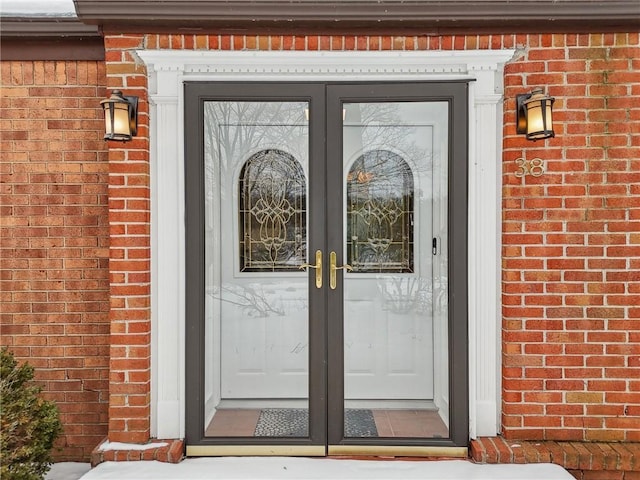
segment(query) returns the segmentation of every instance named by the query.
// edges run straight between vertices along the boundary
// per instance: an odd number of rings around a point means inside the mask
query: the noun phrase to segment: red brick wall
[[[640,46],[637,34],[549,35],[530,37],[522,56],[505,68],[505,127],[503,170],[503,427],[507,438],[602,441],[640,441]],[[514,95],[532,90],[534,86],[545,86],[556,99],[556,138],[533,143],[514,134]],[[546,164],[546,172],[540,177],[515,178],[515,158],[541,158]]]
[[[151,359],[150,336],[151,329],[150,318],[150,192],[148,126],[148,105],[146,99],[146,69],[135,62],[134,57],[126,50],[139,48],[141,44],[141,35],[105,37],[107,84],[109,90],[120,89],[127,95],[139,96],[138,135],[128,143],[110,142],[109,157],[109,211],[111,240],[110,259],[111,305],[110,316],[112,329],[110,354],[111,358],[109,416],[109,437],[110,441],[135,442],[146,442],[150,435],[150,371]]]
[[[141,96],[141,135],[129,144],[112,144],[109,154],[109,187],[111,230],[111,344],[110,439],[143,442],[149,434],[150,326],[149,297],[149,194],[146,86],[145,71],[128,51],[140,48],[251,50],[382,50],[519,48],[520,54],[505,69],[503,292],[503,430],[506,437],[535,439],[640,440],[640,405],[638,303],[640,255],[639,238],[639,81],[639,43],[637,34],[436,36],[422,37],[166,35],[125,35],[106,33],[107,86]],[[514,134],[514,96],[531,90],[535,86],[546,86],[556,98],[557,138],[533,144]],[[516,157],[543,158],[547,172],[539,177],[514,178]]]
[[[105,69],[103,63],[78,61],[41,61],[13,62],[3,61],[0,121],[1,154],[0,171],[0,296],[2,346],[7,344],[20,360],[28,360],[36,369],[36,378],[43,384],[47,398],[55,400],[60,409],[65,431],[54,453],[57,459],[86,459],[107,430],[109,311],[107,176],[106,146],[102,139],[103,131],[99,101],[105,94]]]

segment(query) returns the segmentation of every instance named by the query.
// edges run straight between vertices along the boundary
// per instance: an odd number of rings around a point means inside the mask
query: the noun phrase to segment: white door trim
[[[500,423],[500,379],[501,357],[500,326],[500,263],[501,233],[500,214],[503,65],[514,56],[514,50],[332,52],[138,50],[137,55],[146,64],[149,78],[152,224],[151,234],[152,264],[152,436],[159,438],[185,438],[185,340],[184,113],[184,81],[409,81],[470,79],[469,118],[469,239],[469,405],[471,437],[497,435]]]

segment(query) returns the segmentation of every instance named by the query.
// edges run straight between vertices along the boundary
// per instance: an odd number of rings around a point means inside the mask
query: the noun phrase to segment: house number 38
[[[526,160],[526,159],[522,157],[515,160],[517,167],[515,174],[516,178],[521,178],[527,175],[531,175],[535,177],[541,176],[545,172],[544,164],[543,160],[539,158],[535,158],[530,160]]]

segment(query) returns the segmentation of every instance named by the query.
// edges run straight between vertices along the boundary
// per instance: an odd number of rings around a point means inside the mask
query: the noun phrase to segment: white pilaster
[[[477,79],[471,87],[470,110],[469,171],[469,241],[468,245],[469,263],[469,319],[470,437],[497,435],[500,425],[501,383],[501,319],[500,315],[501,257],[501,208],[502,80],[503,64],[470,65],[470,73]]]
[[[151,233],[152,265],[152,436],[158,438],[180,438],[184,436],[184,297],[185,290],[184,252],[184,172],[182,156],[183,135],[181,99],[182,79],[182,69],[180,65],[156,69],[150,64],[150,135],[152,224]]]

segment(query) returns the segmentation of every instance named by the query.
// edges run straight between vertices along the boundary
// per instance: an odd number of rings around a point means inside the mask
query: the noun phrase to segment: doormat
[[[254,436],[259,437],[308,437],[308,424],[309,418],[307,409],[262,409],[255,429]],[[372,411],[367,409],[347,409],[345,412],[345,437],[374,437],[378,436],[377,430]]]
[[[373,414],[371,410],[367,409],[345,409],[345,437],[377,437],[378,434]]]

